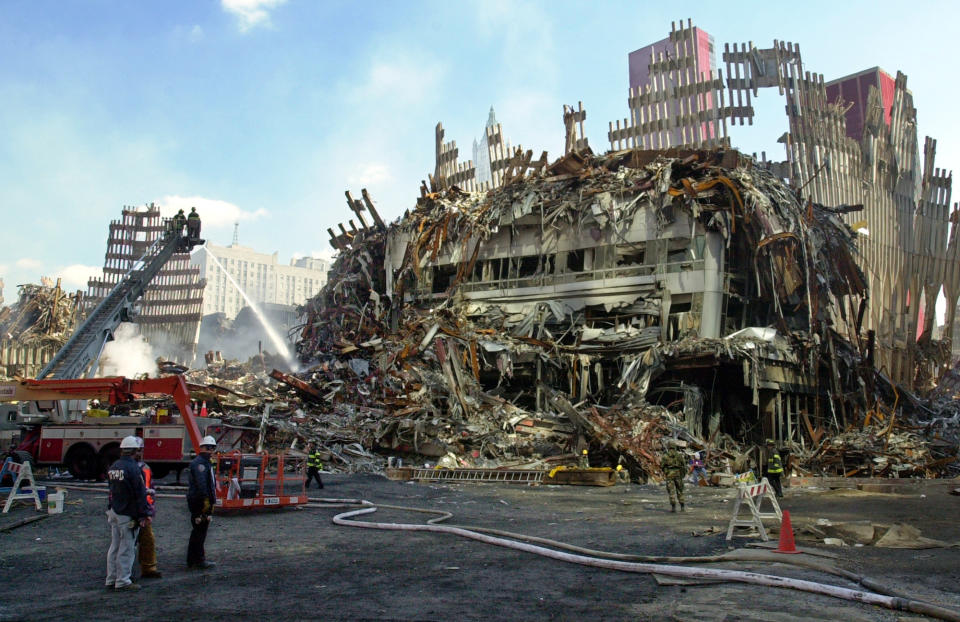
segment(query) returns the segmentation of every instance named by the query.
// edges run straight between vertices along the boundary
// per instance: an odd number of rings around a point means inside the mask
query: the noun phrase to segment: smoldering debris
[[[954,471],[957,423],[908,394],[871,370],[872,340],[858,331],[866,289],[855,253],[855,234],[840,217],[860,206],[823,207],[804,199],[748,157],[722,151],[620,151],[601,156],[573,152],[549,165],[529,166],[529,158],[509,170],[502,188],[470,194],[440,179],[422,187],[416,207],[387,227],[377,216],[371,226],[360,215],[369,199],[349,203],[363,226],[329,233],[339,254],[320,293],[302,307],[303,324],[296,347],[303,371],[294,375],[263,370],[217,379],[226,369],[203,371],[205,385],[227,390],[222,414],[229,423],[258,431],[258,441],[277,448],[319,442],[336,470],[381,470],[388,456],[446,466],[533,468],[572,462],[587,448],[592,466],[625,464],[637,478],[657,477],[663,438],[685,439],[689,452],[702,451],[709,471],[731,474],[761,465],[763,439],[774,438],[789,456],[789,468],[800,473],[930,476]]]
[[[27,284],[18,286],[18,300],[10,306],[0,308],[0,374],[10,377],[17,375],[29,376],[37,372],[41,366],[40,362],[62,347],[70,337],[80,318],[83,299],[82,291],[70,294],[61,289],[59,279],[55,284],[49,279],[44,278],[41,285]]]

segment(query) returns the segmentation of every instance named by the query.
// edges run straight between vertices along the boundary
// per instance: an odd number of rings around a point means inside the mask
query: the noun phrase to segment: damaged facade
[[[599,157],[574,151],[545,167],[519,152],[507,168],[502,187],[483,193],[469,193],[435,178],[432,190],[424,187],[416,208],[388,227],[378,225],[332,239],[341,251],[326,288],[306,306],[307,322],[297,349],[309,369],[298,392],[307,401],[353,420],[363,419],[370,436],[360,435],[367,448],[449,458],[454,464],[521,463],[571,455],[582,447],[601,448],[647,474],[655,473],[661,435],[681,435],[742,467],[749,459],[740,449],[769,437],[812,454],[826,432],[844,429],[876,401],[862,381],[860,352],[834,330],[845,304],[858,308],[867,291],[855,258],[855,234],[842,221],[843,211],[804,201],[765,167],[731,150],[655,152],[629,149]]]
[[[324,413],[310,435],[349,429],[366,449],[430,456],[449,466],[541,464],[568,459],[585,446],[601,452],[600,465],[619,460],[646,474],[658,473],[659,436],[683,437],[707,453],[712,468],[738,472],[761,461],[755,445],[772,437],[792,452],[791,471],[847,475],[918,476],[942,474],[957,458],[957,410],[946,403],[922,402],[908,393],[915,379],[929,383],[943,365],[942,351],[928,330],[915,348],[908,326],[917,324],[919,292],[926,291],[927,321],[941,283],[950,299],[953,275],[948,265],[957,244],[945,240],[950,176],[933,168],[933,144],[928,141],[925,161],[916,157],[915,112],[903,77],[898,77],[889,115],[868,113],[860,142],[847,136],[844,103],[827,101],[823,78],[803,71],[798,46],[777,42],[768,50],[736,45],[723,51],[728,73],[696,73],[696,31],[689,23],[670,34],[673,49],[650,58],[648,86],[630,92],[631,119],[610,126],[611,153],[593,156],[583,130],[584,108],[564,106],[565,156],[552,163],[520,147],[505,151],[501,125],[487,127],[491,181],[479,182],[473,161],[459,162],[457,146],[436,126],[436,166],[415,207],[388,228],[378,216],[368,195],[347,202],[360,224],[327,231],[340,254],[325,289],[305,306],[306,322],[297,350],[308,371],[286,381],[301,398]],[[788,101],[787,161],[778,163],[746,157],[730,149],[727,124],[752,122],[751,94],[766,87],[777,87]],[[878,281],[895,273],[895,285]],[[854,233],[869,225],[871,237]]]
[[[141,334],[162,356],[182,362],[191,362],[194,357],[202,314],[203,292],[206,282],[200,276],[200,268],[190,265],[190,253],[176,253],[148,286],[140,302],[140,311],[132,321],[138,325]],[[134,267],[148,249],[163,235],[164,229],[159,207],[151,204],[144,208],[124,207],[121,220],[111,220],[102,278],[90,278],[88,285],[88,295],[85,300],[85,312],[91,312]]]

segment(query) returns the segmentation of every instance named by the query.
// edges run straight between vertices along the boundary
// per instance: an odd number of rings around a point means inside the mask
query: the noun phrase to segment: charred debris
[[[377,468],[388,455],[448,466],[540,468],[568,461],[589,448],[592,466],[626,464],[637,478],[657,477],[661,436],[687,439],[692,450],[704,450],[714,471],[739,472],[757,464],[763,439],[773,438],[790,452],[793,472],[902,477],[939,475],[951,468],[957,450],[950,401],[938,412],[872,370],[872,337],[856,338],[867,291],[855,254],[855,234],[839,217],[861,206],[824,207],[803,198],[752,159],[731,150],[657,152],[633,150],[600,155],[572,152],[549,165],[517,153],[500,188],[471,194],[436,179],[423,186],[415,208],[387,227],[368,201],[347,200],[362,225],[330,237],[340,252],[324,289],[302,309],[305,322],[296,347],[304,371],[294,375],[273,372],[302,405],[300,420],[287,434],[319,441],[335,454],[347,444],[365,453],[362,468]],[[334,457],[331,465],[348,467],[352,460]],[[362,218],[366,207],[375,223]]]
[[[658,478],[662,437],[686,439],[689,451],[703,450],[715,482],[761,464],[763,439],[774,438],[788,455],[788,473],[926,478],[955,472],[959,410],[950,384],[923,400],[873,370],[873,335],[860,335],[867,291],[856,257],[856,235],[840,216],[861,206],[824,207],[801,197],[761,164],[732,150],[619,151],[596,157],[586,148],[549,164],[518,152],[505,171],[501,188],[468,193],[440,178],[423,185],[416,207],[388,226],[382,221],[367,193],[347,200],[359,223],[330,236],[339,253],[323,290],[302,307],[296,347],[301,372],[283,373],[283,361],[262,354],[242,364],[208,353],[206,369],[186,371],[193,396],[221,419],[238,449],[300,448],[309,440],[323,447],[331,470],[382,471],[389,457],[447,467],[548,469],[575,462],[585,448],[594,467],[624,464],[637,479]]]

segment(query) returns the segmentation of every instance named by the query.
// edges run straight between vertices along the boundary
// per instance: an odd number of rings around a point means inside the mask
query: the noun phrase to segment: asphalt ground
[[[444,533],[386,531],[334,525],[331,518],[343,508],[301,508],[215,516],[207,540],[207,557],[219,564],[210,571],[187,570],[185,561],[190,522],[181,488],[162,486],[154,525],[162,579],[141,579],[139,592],[112,593],[104,590],[105,556],[109,543],[104,490],[68,490],[65,512],[0,534],[0,620],[376,620],[757,620],[918,620],[920,616],[793,590],[742,584],[661,585],[650,574],[639,574],[568,563]],[[724,540],[734,494],[733,489],[687,488],[687,513],[671,514],[662,485],[597,487],[459,483],[400,483],[379,476],[324,474],[325,489],[310,494],[330,498],[356,498],[378,503],[452,512],[444,526],[473,525],[544,537],[596,550],[645,555],[712,555],[759,541],[755,536]],[[799,526],[815,520],[901,522],[920,528],[925,536],[952,542],[960,541],[959,498],[920,482],[911,494],[874,494],[788,488],[783,504]],[[960,611],[960,556],[956,548],[906,549],[820,546],[843,566],[918,598]],[[760,572],[855,588],[855,584],[838,577],[785,564],[737,562],[707,566]],[[356,520],[423,524],[430,515],[382,508]],[[36,512],[19,505],[0,518],[0,529]]]

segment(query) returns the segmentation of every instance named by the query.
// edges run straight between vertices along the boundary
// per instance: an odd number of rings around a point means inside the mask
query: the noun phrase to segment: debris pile
[[[37,363],[47,359],[67,342],[80,319],[83,296],[81,291],[71,295],[61,289],[59,281],[55,284],[45,277],[41,285],[27,284],[18,286],[18,300],[10,306],[0,308],[0,373],[9,377],[16,375],[30,375],[35,369],[24,367],[27,361],[35,367]]]
[[[572,152],[548,166],[517,158],[499,189],[470,194],[433,177],[413,209],[391,225],[364,223],[361,202],[350,202],[362,225],[332,238],[340,253],[321,292],[302,307],[303,324],[296,347],[303,372],[270,374],[282,387],[272,390],[262,368],[213,385],[234,395],[273,401],[271,406],[235,416],[234,425],[260,430],[260,440],[286,447],[312,439],[328,450],[334,469],[379,471],[388,455],[453,466],[533,468],[573,461],[587,447],[593,467],[624,463],[636,477],[658,477],[662,437],[683,438],[692,450],[704,450],[708,470],[736,473],[764,463],[757,446],[769,437],[790,450],[794,464],[807,472],[888,476],[931,475],[956,455],[956,443],[935,454],[923,432],[902,428],[916,422],[887,423],[880,433],[864,426],[886,395],[868,367],[871,342],[843,338],[858,334],[866,288],[854,254],[855,233],[840,218],[861,206],[822,207],[802,198],[765,169],[734,151],[621,151],[601,156]]]

